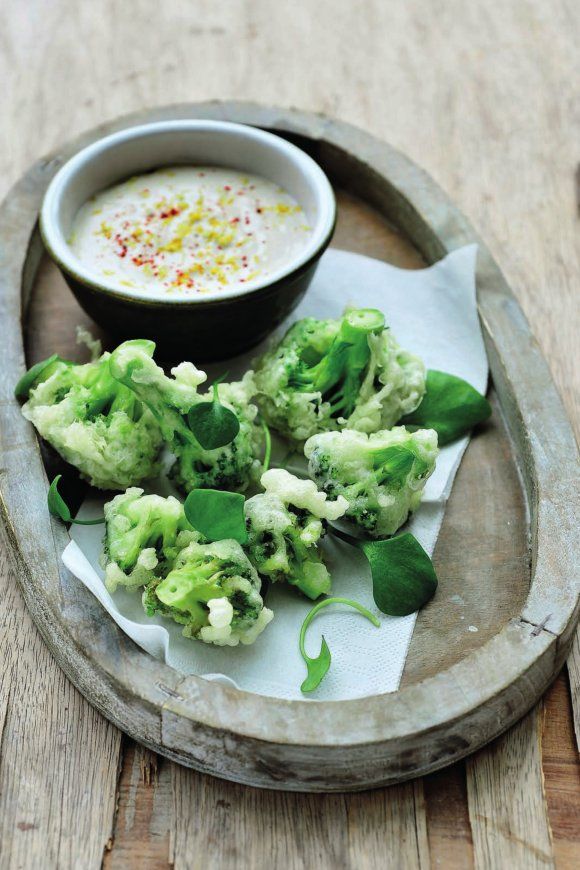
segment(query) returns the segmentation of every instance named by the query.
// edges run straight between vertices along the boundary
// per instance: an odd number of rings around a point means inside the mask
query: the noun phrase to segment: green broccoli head
[[[312,481],[299,479],[282,469],[271,469],[263,474],[260,480],[266,492],[254,496],[246,501],[245,510],[248,539],[246,547],[250,559],[260,574],[274,581],[285,581],[297,587],[310,598],[314,599],[330,591],[330,576],[316,546],[325,532],[326,521],[334,521],[344,514],[348,504],[341,496],[330,502],[324,493],[320,492]]]
[[[349,502],[344,520],[358,527],[367,537],[380,538],[394,534],[419,505],[426,480],[433,472],[438,452],[436,431],[425,429],[410,433],[403,427],[396,427],[389,431],[380,431],[370,435],[347,429],[340,432],[321,433],[310,438],[305,445],[305,454],[309,461],[309,473],[318,486],[331,498],[343,497]]]
[[[146,612],[150,615],[159,614],[184,625],[183,634],[219,646],[251,645],[273,618],[273,612],[265,607],[260,592],[260,578],[239,544],[231,539],[208,544],[191,543],[179,553],[172,570],[161,581],[153,579],[144,591],[143,602]]]
[[[110,375],[110,355],[106,352],[93,362],[80,365],[53,357],[33,367],[18,384],[16,394],[28,398],[22,409],[24,415],[50,444],[94,486],[103,489],[124,489],[154,475],[158,470],[158,459],[162,445],[161,432],[152,414],[136,395]]]
[[[266,420],[272,427],[293,440],[300,442],[317,433],[337,429],[344,426],[370,432],[390,427],[404,414],[417,407],[425,391],[425,371],[422,362],[412,354],[401,350],[385,325],[383,313],[375,309],[351,309],[339,320],[319,320],[308,318],[296,322],[280,342],[263,356],[258,363],[255,375],[259,404]]]
[[[212,401],[212,393],[199,393],[198,388],[206,379],[206,374],[189,362],[185,362],[172,369],[172,377],[168,377],[152,358],[155,346],[151,341],[127,341],[114,351],[111,360],[111,370],[114,376],[148,406],[160,426],[163,438],[176,458],[169,475],[185,493],[197,488],[226,489],[244,491],[257,472],[259,462],[256,457],[260,450],[261,429],[256,422],[257,407],[250,402],[255,392],[253,372],[248,372],[240,382],[219,384],[219,402],[234,412],[240,424],[239,432],[228,445],[214,449],[205,449],[199,444],[188,423],[188,413],[197,403]]]
[[[187,521],[182,504],[172,496],[165,498],[154,494],[144,495],[142,488],[129,488],[126,492],[117,496],[104,506],[106,528],[104,552],[105,582],[109,592],[114,592],[118,585],[129,587],[143,586],[163,576],[172,568],[179,552],[192,541],[198,541],[200,536]]]

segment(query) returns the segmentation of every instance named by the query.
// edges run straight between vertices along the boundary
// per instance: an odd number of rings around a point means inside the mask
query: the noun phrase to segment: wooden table
[[[78,3],[67,0],[4,0],[0,44],[0,74],[3,108],[0,129],[1,195],[32,160],[86,128],[119,114],[162,103],[228,97],[297,106],[336,115],[392,142],[431,172],[482,232],[516,291],[550,365],[576,429],[580,430],[580,378],[577,372],[580,298],[579,151],[580,12],[570,0],[498,2],[347,0],[296,0],[292,3],[192,0]],[[256,868],[267,867],[520,868],[578,866],[580,843],[580,774],[574,738],[580,731],[580,645],[543,702],[507,735],[466,762],[413,783],[362,795],[306,796],[258,791],[207,778],[157,757],[133,743],[97,714],[59,672],[28,616],[17,587],[14,567],[0,548],[1,635],[0,704],[0,866],[24,868],[163,867]]]

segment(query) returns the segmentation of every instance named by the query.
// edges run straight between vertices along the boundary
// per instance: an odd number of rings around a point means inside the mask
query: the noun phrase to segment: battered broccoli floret
[[[291,439],[300,442],[317,433],[347,427],[369,432],[391,427],[402,416],[418,406],[425,391],[425,368],[419,358],[401,349],[385,324],[384,315],[376,309],[351,309],[339,320],[319,320],[308,318],[296,322],[288,331],[282,340],[259,360],[255,374],[259,405],[266,420],[272,427]]]
[[[250,559],[260,574],[274,581],[285,581],[296,586],[309,598],[314,599],[330,591],[330,575],[318,551],[317,544],[325,532],[326,521],[334,521],[343,515],[349,505],[341,496],[333,501],[328,500],[325,494],[320,492],[312,481],[299,479],[282,469],[271,469],[262,475],[261,482],[265,492],[254,496],[246,501],[245,510],[248,539],[246,547]]]
[[[206,381],[206,374],[186,361],[171,370],[173,377],[168,377],[152,358],[155,346],[152,342],[138,340],[126,342],[114,351],[111,360],[111,371],[118,380],[132,390],[141,401],[148,406],[158,422],[165,441],[176,458],[169,475],[185,493],[197,488],[223,489],[244,491],[259,468],[257,456],[260,450],[261,428],[256,422],[257,407],[250,402],[255,392],[253,372],[248,372],[240,382],[219,384],[219,402],[235,413],[241,426],[235,438],[226,446],[208,450],[201,447],[188,423],[188,413],[197,403],[212,401],[212,393],[198,394],[198,387]]]
[[[160,614],[184,625],[183,635],[220,646],[251,645],[273,618],[273,612],[265,607],[260,592],[260,578],[239,544],[231,539],[208,544],[191,543],[177,555],[174,567],[162,581],[153,580],[144,592],[143,603],[148,615]]]
[[[173,496],[144,495],[141,488],[131,488],[105,505],[106,533],[103,558],[106,586],[112,594],[119,584],[130,588],[145,587],[142,598],[144,609],[149,616],[159,614],[184,625],[183,634],[210,643],[232,646],[252,643],[274,616],[263,604],[258,574],[237,542],[229,540],[206,544],[187,521],[182,504]]]
[[[53,357],[35,366],[21,379],[16,389],[17,396],[28,399],[22,409],[24,415],[50,444],[94,486],[103,489],[124,489],[154,475],[158,470],[158,459],[162,443],[161,432],[152,414],[138,399],[135,394],[112,377],[109,368],[110,354],[104,353],[95,361],[81,365]]]
[[[106,524],[104,555],[105,583],[111,593],[120,585],[131,587],[143,586],[164,576],[173,566],[178,553],[193,540],[199,540],[199,535],[187,521],[182,504],[172,496],[165,498],[154,494],[144,495],[142,488],[130,488],[107,503],[104,508]]]
[[[380,538],[394,534],[419,505],[426,480],[433,472],[438,452],[436,431],[426,428],[410,434],[404,427],[396,427],[389,431],[381,431],[370,435],[346,429],[340,432],[321,433],[312,437],[305,443],[305,454],[309,461],[309,473],[318,486],[332,499],[342,497],[346,498],[348,506],[344,520],[358,527],[367,537]]]

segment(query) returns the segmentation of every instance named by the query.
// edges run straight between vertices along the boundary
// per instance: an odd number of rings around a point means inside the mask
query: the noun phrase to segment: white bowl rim
[[[326,175],[317,163],[299,147],[279,136],[259,128],[244,124],[206,119],[177,119],[128,127],[96,141],[79,151],[63,165],[53,178],[45,194],[40,211],[40,227],[43,240],[51,258],[73,278],[98,291],[118,297],[149,302],[163,302],[169,304],[185,304],[214,302],[244,296],[271,286],[297,271],[311,260],[328,243],[336,221],[336,202],[333,189]],[[57,219],[58,208],[62,195],[71,179],[93,161],[97,160],[113,146],[134,139],[145,138],[150,135],[161,132],[196,131],[240,132],[247,137],[279,151],[301,171],[304,176],[309,178],[318,194],[320,209],[309,243],[282,267],[263,278],[256,278],[243,287],[234,286],[230,289],[212,291],[190,296],[170,296],[161,290],[142,291],[110,282],[86,268],[75,255],[67,242]]]

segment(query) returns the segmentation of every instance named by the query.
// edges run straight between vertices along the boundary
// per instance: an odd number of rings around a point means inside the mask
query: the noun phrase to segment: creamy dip
[[[304,211],[286,191],[264,178],[223,168],[176,166],[137,176],[103,191],[92,198],[81,208],[75,218],[69,243],[77,258],[94,274],[126,289],[160,291],[175,295],[193,295],[229,289],[273,274],[307,246],[311,233]]]

